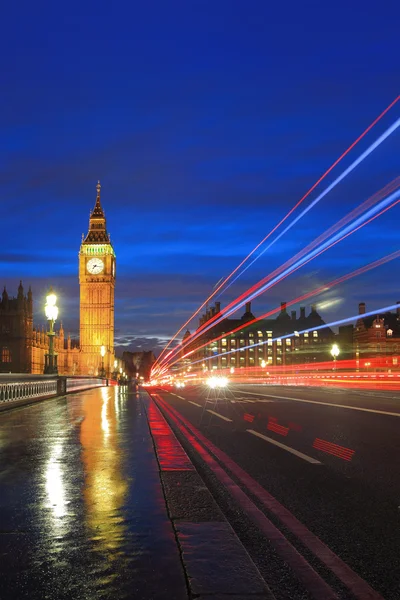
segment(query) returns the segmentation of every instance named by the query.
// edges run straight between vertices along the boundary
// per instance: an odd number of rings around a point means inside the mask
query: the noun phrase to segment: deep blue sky
[[[1,238],[0,279],[15,294],[19,277],[33,288],[37,323],[45,322],[40,310],[48,284],[58,288],[63,325],[74,334],[78,329],[77,255],[82,232],[87,231],[89,211],[94,206],[97,178],[102,182],[102,199],[118,261],[118,283],[116,291],[116,325],[119,342],[149,348],[171,335],[198,306],[221,277],[229,273],[335,159],[400,92],[399,29],[400,9],[394,1],[376,5],[363,1],[330,2],[202,1],[150,1],[145,2],[81,3],[9,3],[3,11],[1,32],[0,155]],[[285,260],[399,173],[400,135],[398,131],[247,272],[243,282],[230,289],[226,301]],[[309,289],[399,248],[400,206],[315,261],[256,302],[253,311],[258,314]],[[359,300],[366,300],[370,309],[400,300],[398,261],[332,291],[317,300],[334,302],[320,313],[327,319],[355,314]],[[400,116],[400,101],[344,163],[344,167]]]

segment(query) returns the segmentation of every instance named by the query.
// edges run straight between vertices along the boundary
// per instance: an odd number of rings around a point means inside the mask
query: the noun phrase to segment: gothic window
[[[6,363],[10,363],[12,362],[11,357],[11,353],[8,347],[4,347],[2,348],[1,357],[1,362]]]

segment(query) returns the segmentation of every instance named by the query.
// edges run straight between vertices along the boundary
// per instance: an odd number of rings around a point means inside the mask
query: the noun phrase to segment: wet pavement
[[[187,598],[187,588],[173,529],[167,514],[154,447],[139,395],[124,388],[112,387],[92,390],[0,414],[0,596],[1,600],[29,598],[33,599],[140,599]]]

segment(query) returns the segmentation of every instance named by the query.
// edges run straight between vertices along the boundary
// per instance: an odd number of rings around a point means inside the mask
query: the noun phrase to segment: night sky
[[[43,299],[50,283],[57,289],[63,326],[75,336],[78,331],[78,253],[82,233],[87,231],[89,214],[95,203],[97,179],[102,181],[102,202],[117,256],[116,319],[117,345],[146,349],[160,347],[195,310],[222,276],[226,276],[284,215],[331,164],[399,93],[399,3],[344,2],[196,1],[150,0],[142,2],[9,3],[2,11],[0,120],[1,126],[0,163],[1,230],[0,281],[14,295],[20,278],[34,290],[35,323],[44,324]],[[220,299],[223,305],[271,271],[399,174],[400,133],[399,129],[271,249]],[[252,308],[255,315],[399,248],[400,204],[256,300]],[[318,297],[321,315],[327,320],[356,314],[358,301],[367,301],[367,310],[400,301],[398,260]],[[329,183],[400,116],[400,101],[325,181]]]

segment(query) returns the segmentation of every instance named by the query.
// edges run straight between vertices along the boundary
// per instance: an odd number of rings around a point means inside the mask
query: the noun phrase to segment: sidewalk
[[[185,452],[153,400],[146,392],[140,392],[141,400],[145,408],[156,451],[162,484],[170,518],[173,524],[177,543],[182,559],[189,588],[190,597],[203,598],[209,600],[220,600],[232,598],[236,600],[259,599],[274,599],[251,559],[222,513]]]

